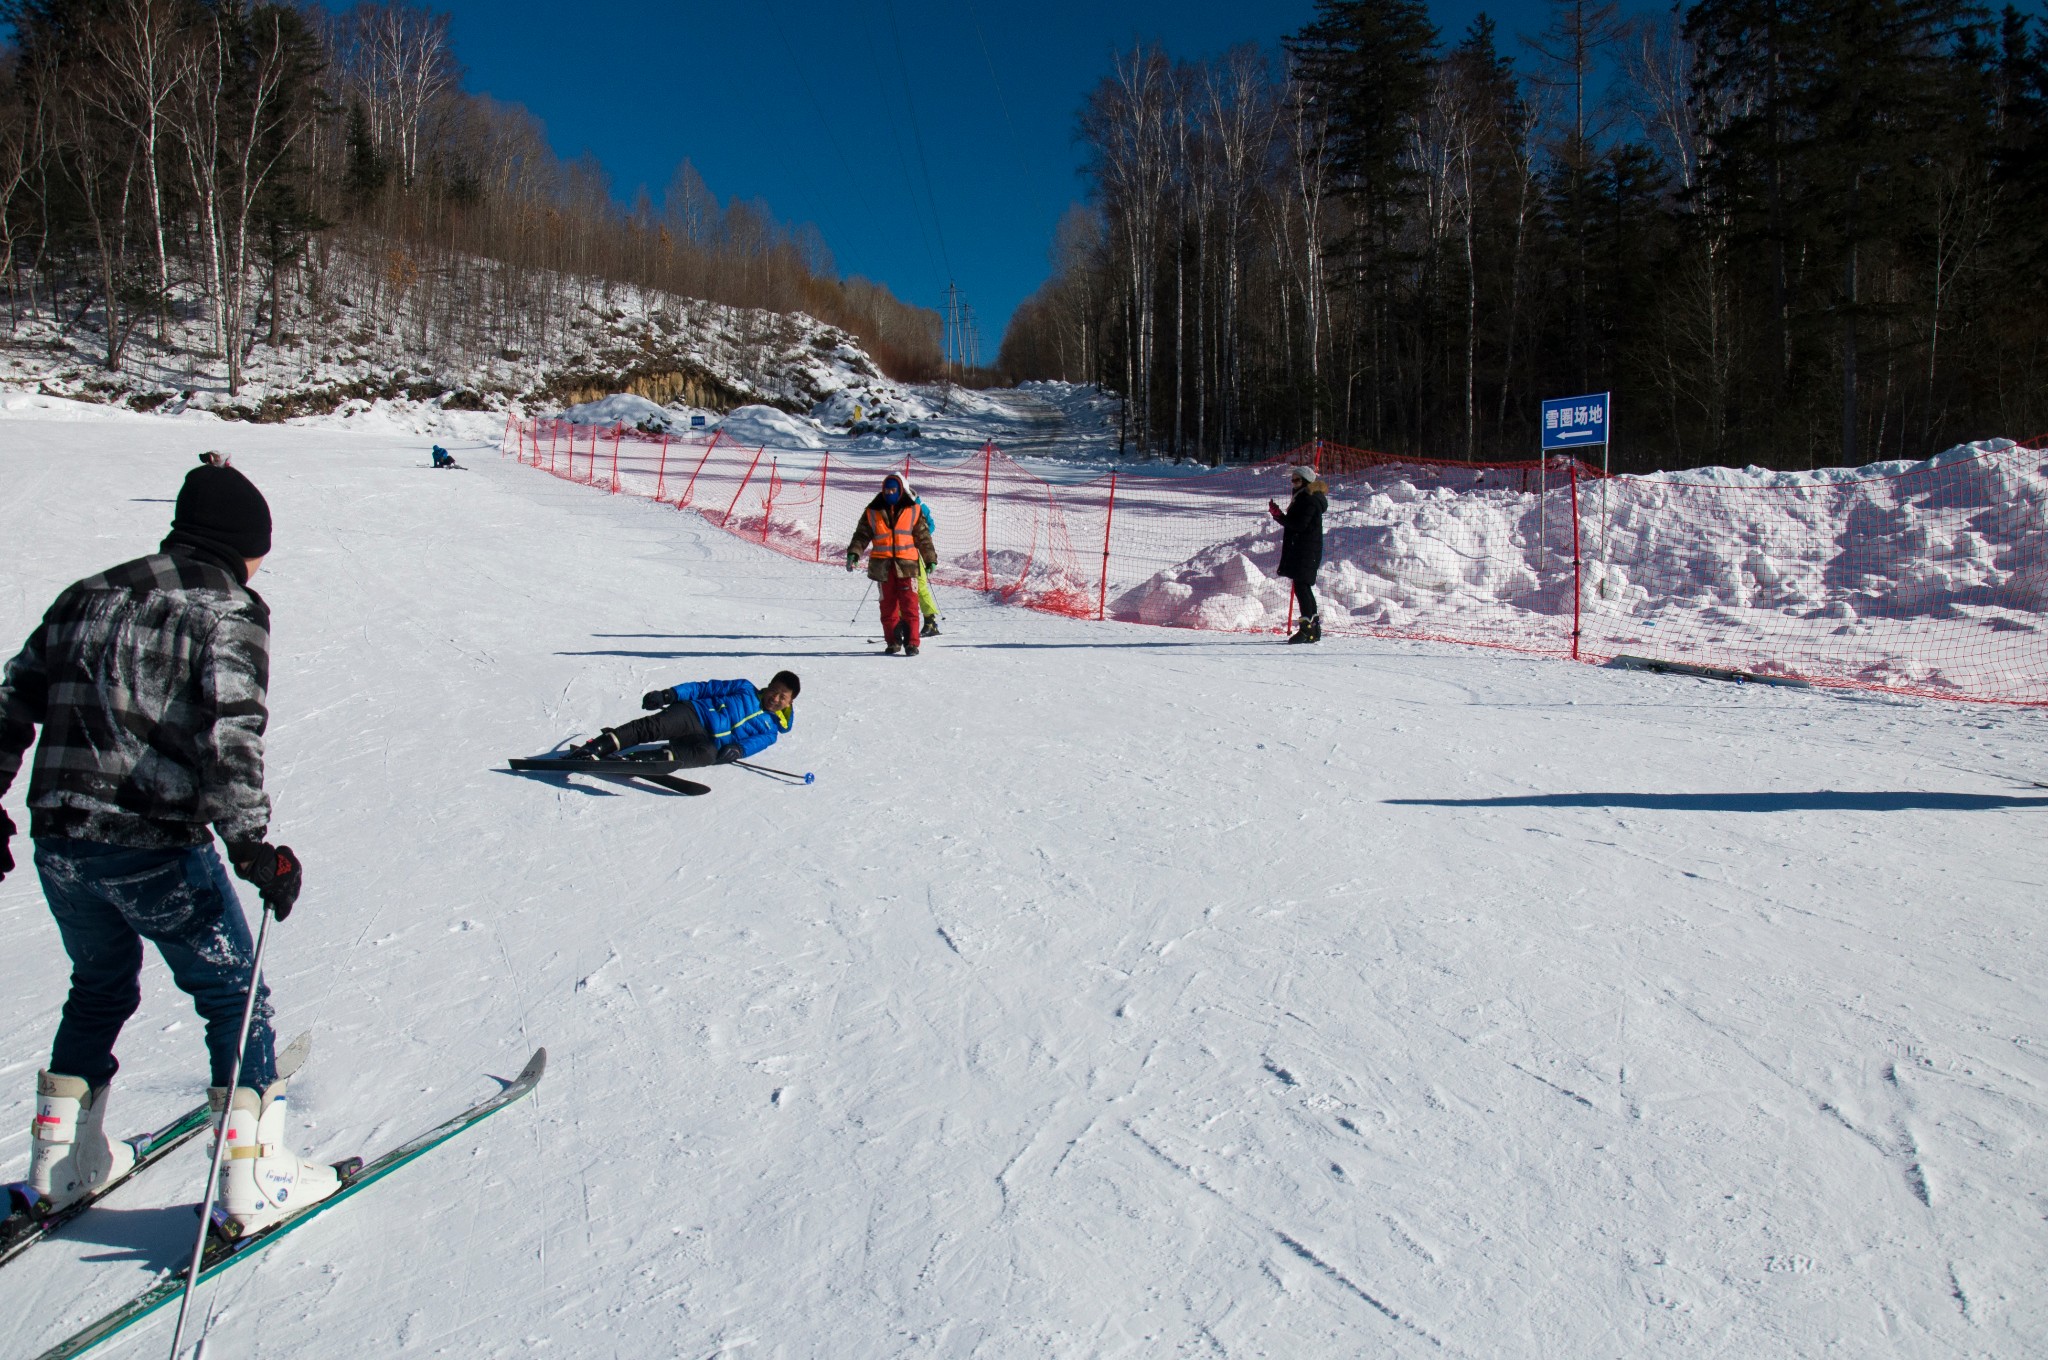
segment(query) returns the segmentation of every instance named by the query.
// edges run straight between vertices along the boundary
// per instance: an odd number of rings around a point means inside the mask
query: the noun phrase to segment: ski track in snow
[[[766,554],[673,510],[564,483],[463,445],[469,476],[425,476],[425,445],[333,429],[11,419],[0,423],[0,643],[9,654],[63,584],[154,547],[194,452],[225,448],[272,500],[278,548],[256,583],[275,613],[270,772],[278,838],[305,856],[307,892],[269,954],[280,1029],[319,1036],[293,1105],[307,1155],[371,1154],[470,1101],[544,1043],[554,1061],[537,1095],[210,1286],[216,1352],[252,1356],[1468,1356],[2037,1355],[2048,1351],[2048,1019],[2040,913],[2048,714],[1697,682],[1423,645],[1337,640],[1315,648],[1046,617],[943,591],[948,627],[914,663],[872,656],[873,599],[848,623],[864,581]],[[766,675],[787,664],[805,678],[795,732],[763,759],[819,775],[809,788],[718,770],[700,800],[600,779],[514,776],[502,763],[633,715],[644,689],[689,678]],[[7,1272],[0,1354],[34,1355],[186,1253],[203,1152],[181,1153]],[[0,1178],[24,1173],[29,1105],[67,973],[32,871],[1,882]],[[203,1081],[198,1024],[153,960],[111,1105],[123,1134],[187,1106]],[[160,1353],[167,1317],[104,1348],[110,1358]],[[1885,812],[1806,794],[1886,793]],[[1969,812],[1924,795],[1986,797]]]

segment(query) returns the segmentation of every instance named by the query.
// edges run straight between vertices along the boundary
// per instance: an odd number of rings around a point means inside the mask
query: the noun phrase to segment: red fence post
[[[655,500],[660,504],[665,498],[665,466],[669,443],[669,436],[665,431],[662,437]]]
[[[1110,554],[1110,534],[1113,521],[1115,494],[1117,476],[1116,472],[1112,471],[1109,486],[1102,559],[1101,577],[1098,602],[1098,620],[1104,619],[1106,607],[1106,588]]]
[[[615,423],[612,457],[611,480],[610,491],[616,494],[621,489],[621,485],[618,474],[618,461],[619,447],[623,432],[623,421]]]
[[[814,562],[822,562],[822,533],[825,515],[825,502],[829,476],[829,448],[825,453],[820,472],[820,505],[816,551],[814,555]]]
[[[556,469],[556,447],[559,434],[560,420],[556,418],[550,420],[550,430],[549,469],[552,474]]]
[[[738,500],[743,493],[758,463],[759,458],[765,450],[765,446],[758,448],[748,470],[720,522],[720,528],[725,527]]]
[[[984,480],[981,510],[981,553],[983,572],[983,589],[986,593],[991,587],[988,551],[988,519],[990,472],[993,450],[993,444],[991,440],[984,443]]]
[[[1577,475],[1578,459],[1574,455],[1570,462],[1570,481],[1574,554],[1573,558],[1574,574],[1574,624],[1572,633],[1571,656],[1575,661],[1580,659],[1581,611],[1581,566],[1579,504],[1577,489]]]
[[[686,508],[690,503],[695,481],[722,434],[722,430],[714,431],[697,466],[694,470],[685,491],[676,503],[678,509]]]
[[[771,461],[771,477],[769,487],[763,508],[763,522],[760,540],[765,546],[767,542],[770,522],[774,500],[779,486],[779,458]]]

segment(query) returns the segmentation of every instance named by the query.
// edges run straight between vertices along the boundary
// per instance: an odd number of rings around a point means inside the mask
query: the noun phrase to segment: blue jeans
[[[229,1085],[254,957],[251,936],[234,889],[212,844],[186,849],[144,850],[77,840],[43,839],[34,842],[34,859],[50,909],[72,964],[71,986],[53,1046],[49,1070],[104,1086],[119,1068],[113,1049],[122,1027],[139,1006],[143,939],[153,943],[205,1022],[213,1086]],[[275,1046],[267,986],[259,986],[239,1084],[262,1089],[275,1080]]]

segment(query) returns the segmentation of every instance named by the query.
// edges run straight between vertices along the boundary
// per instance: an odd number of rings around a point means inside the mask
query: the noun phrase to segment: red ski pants
[[[891,577],[879,583],[880,616],[886,642],[895,641],[895,630],[899,624],[907,624],[909,643],[913,646],[920,645],[921,613],[917,595],[915,578],[901,578]]]

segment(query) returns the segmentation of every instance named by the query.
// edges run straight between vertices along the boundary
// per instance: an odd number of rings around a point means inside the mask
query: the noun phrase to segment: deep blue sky
[[[443,0],[470,89],[525,105],[544,120],[556,149],[567,157],[589,150],[607,167],[622,200],[644,184],[658,201],[678,162],[690,158],[719,198],[763,198],[781,221],[817,224],[843,272],[878,278],[907,300],[938,307],[950,274],[977,311],[983,362],[991,362],[1009,314],[1044,278],[1054,225],[1083,192],[1073,131],[1080,100],[1107,70],[1111,50],[1139,39],[1158,40],[1177,58],[1209,57],[1243,41],[1271,47],[1310,18],[1312,0],[1012,0],[740,0],[730,3],[593,0],[575,7],[537,0]],[[1539,0],[1484,7],[1476,0],[1441,0],[1431,12],[1450,38],[1483,7],[1497,16],[1506,40],[1545,21]],[[938,220],[926,200],[926,169]]]

